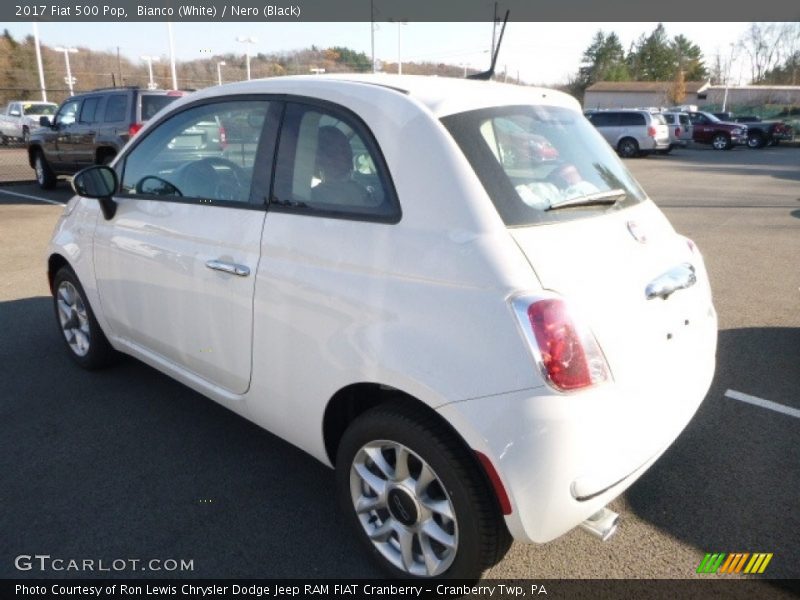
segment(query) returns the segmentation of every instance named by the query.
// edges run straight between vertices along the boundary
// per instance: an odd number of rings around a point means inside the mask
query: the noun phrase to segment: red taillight
[[[221,149],[224,150],[227,146],[227,136],[225,128],[221,126],[220,125],[218,135],[219,133],[219,138]]]
[[[128,129],[129,136],[133,137],[143,126],[143,123],[136,123],[129,126],[129,131]]]
[[[649,126],[648,129],[648,136],[653,137],[657,136],[656,135],[656,128],[653,126]]]
[[[678,137],[680,136],[681,132],[681,131],[680,127],[676,127],[675,130],[675,136]]]
[[[566,302],[559,298],[547,298],[530,302],[523,297],[514,301],[515,309],[528,338],[540,360],[543,371],[551,384],[562,390],[575,390],[599,383],[609,378],[608,371],[604,356],[592,334],[576,322]],[[524,310],[524,315],[520,313],[520,309]],[[533,337],[527,335],[529,330]]]

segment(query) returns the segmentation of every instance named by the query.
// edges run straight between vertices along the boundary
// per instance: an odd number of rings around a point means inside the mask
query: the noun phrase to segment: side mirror
[[[39,119],[39,125],[42,127],[52,127],[52,122],[51,122],[49,117],[47,116],[41,116]]]
[[[113,218],[116,212],[117,205],[113,198],[118,189],[119,181],[115,171],[107,166],[101,165],[88,167],[80,171],[73,177],[72,186],[75,193],[81,196],[98,200],[105,219],[109,220]]]

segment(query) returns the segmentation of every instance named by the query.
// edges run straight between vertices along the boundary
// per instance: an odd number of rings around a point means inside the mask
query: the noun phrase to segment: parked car
[[[670,143],[671,147],[679,146],[686,147],[693,138],[693,127],[688,113],[684,112],[670,112],[661,113],[667,124],[669,129]]]
[[[778,120],[764,121],[759,117],[750,115],[735,116],[733,113],[714,113],[718,118],[720,114],[727,115],[729,121],[746,124],[748,128],[748,132],[747,145],[751,148],[761,148],[767,145],[775,146],[781,141],[791,141],[794,136],[793,128],[788,124]]]
[[[31,101],[13,101],[8,104],[0,117],[0,143],[5,145],[14,140],[18,140],[27,144],[32,130],[39,127],[39,117],[44,116],[52,116],[58,105],[54,103]]]
[[[343,75],[263,79],[210,88],[179,100],[145,126],[109,166],[89,166],[72,179],[77,194],[68,203],[50,242],[47,267],[59,333],[72,360],[88,370],[105,366],[119,351],[136,357],[283,438],[336,469],[336,491],[346,522],[381,566],[394,576],[474,578],[504,555],[512,539],[542,544],[580,526],[605,540],[615,531],[618,515],[605,507],[653,464],[689,422],[707,392],[714,373],[717,321],[702,255],[691,241],[677,234],[569,96],[553,90],[447,78]],[[216,121],[262,124],[234,160],[200,147],[195,155],[170,145],[184,130]],[[503,134],[519,130],[546,140],[558,157],[513,154],[520,142]]]
[[[43,115],[39,120],[41,127],[32,132],[28,145],[28,157],[30,166],[35,170],[36,179],[40,187],[47,189],[54,187],[59,175],[71,175],[85,166],[110,162],[130,138],[135,135],[145,122],[169,103],[184,95],[183,91],[144,90],[134,87],[97,89],[71,97],[62,103],[53,117]]]
[[[748,133],[747,125],[721,121],[711,113],[700,111],[687,111],[693,126],[693,141],[702,144],[711,144],[715,150],[730,150],[734,145],[747,145]]]
[[[616,149],[619,155],[626,158],[645,155],[657,151],[667,152],[670,148],[670,141],[667,123],[661,115],[644,109],[620,109],[618,110],[592,110],[585,113],[586,117],[598,130],[612,147]]]

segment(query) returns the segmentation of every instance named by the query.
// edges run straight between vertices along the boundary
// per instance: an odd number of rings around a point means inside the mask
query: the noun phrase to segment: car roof
[[[178,105],[198,99],[230,94],[267,93],[278,94],[293,94],[327,98],[345,95],[358,94],[365,97],[372,96],[377,100],[384,94],[401,94],[423,105],[437,117],[493,106],[524,105],[532,104],[564,107],[580,112],[580,105],[573,97],[553,89],[516,85],[494,82],[431,76],[372,74],[337,74],[279,77],[233,83],[204,89],[189,95]]]

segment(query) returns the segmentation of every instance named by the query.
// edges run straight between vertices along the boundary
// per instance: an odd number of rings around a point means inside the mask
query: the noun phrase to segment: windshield
[[[646,195],[599,133],[581,114],[564,108],[539,106],[512,106],[483,109],[448,116],[442,120],[471,165],[507,226],[522,226],[580,218],[626,207],[644,200]]]
[[[23,107],[25,115],[50,116],[54,115],[57,105],[53,104],[24,104]]]
[[[722,122],[721,120],[714,115],[710,113],[700,113],[702,114],[708,118],[711,122],[717,123]]]

